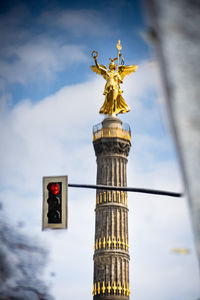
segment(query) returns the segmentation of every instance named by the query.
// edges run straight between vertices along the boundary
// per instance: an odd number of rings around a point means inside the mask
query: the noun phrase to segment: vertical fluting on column
[[[108,191],[99,189],[96,194],[95,223],[94,259],[94,271],[93,294],[93,299],[109,300],[118,299],[128,300],[130,295],[129,282],[129,256],[128,233],[128,218],[127,193],[120,191]],[[102,123],[101,129],[94,133],[94,138],[93,143],[97,160],[97,184],[116,186],[126,186],[127,182],[126,165],[131,144],[130,141],[130,131],[122,129],[122,122],[116,117],[107,117]]]

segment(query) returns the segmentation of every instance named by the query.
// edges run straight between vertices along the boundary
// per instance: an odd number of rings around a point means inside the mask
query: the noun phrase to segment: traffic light
[[[57,229],[67,228],[67,199],[68,181],[68,177],[66,176],[57,176],[55,177],[43,177],[43,222],[42,229],[50,228]]]

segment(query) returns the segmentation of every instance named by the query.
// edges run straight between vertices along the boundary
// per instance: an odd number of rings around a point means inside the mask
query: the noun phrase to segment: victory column
[[[93,300],[115,300],[129,299],[130,292],[129,283],[129,255],[128,232],[128,216],[127,193],[122,191],[107,191],[99,188],[96,193],[95,226],[94,257],[94,269]],[[97,184],[115,186],[127,186],[127,170],[126,172],[127,159],[131,145],[131,135],[129,126],[123,123],[116,115],[128,112],[130,109],[126,103],[122,96],[123,91],[120,86],[125,76],[137,70],[137,65],[128,66],[124,65],[124,61],[120,52],[122,48],[120,40],[117,45],[118,53],[118,58],[110,59],[109,70],[103,65],[99,65],[97,61],[98,54],[97,50],[92,52],[95,64],[90,68],[96,73],[103,76],[106,81],[104,92],[105,97],[103,105],[100,109],[100,113],[106,115],[102,123],[94,126],[93,133],[93,143],[95,152],[97,159]],[[114,64],[117,59],[117,66]]]

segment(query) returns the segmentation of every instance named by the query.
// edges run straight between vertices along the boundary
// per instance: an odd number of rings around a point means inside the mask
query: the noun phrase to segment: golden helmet
[[[114,61],[118,59],[116,58],[113,59],[109,58],[111,61],[111,63],[109,65],[109,69],[112,70],[112,69],[116,70],[116,66],[114,62]]]

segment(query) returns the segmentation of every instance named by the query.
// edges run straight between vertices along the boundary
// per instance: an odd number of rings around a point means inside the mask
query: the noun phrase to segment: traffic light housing
[[[67,210],[68,206],[67,205],[68,183],[68,176],[58,176],[54,177],[43,177],[43,217],[42,228],[43,230],[47,228],[58,229],[62,229],[67,228]]]

